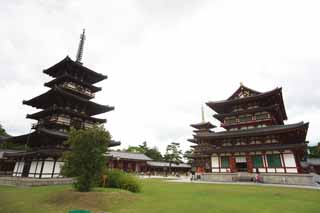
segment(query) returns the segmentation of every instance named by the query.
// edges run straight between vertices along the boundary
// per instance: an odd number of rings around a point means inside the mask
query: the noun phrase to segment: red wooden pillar
[[[237,172],[235,158],[234,156],[229,156],[230,170],[232,172]]]
[[[246,156],[247,165],[247,169],[248,173],[252,173],[253,171],[253,164],[251,156],[247,153]]]
[[[300,157],[298,152],[293,152],[296,164],[298,174],[299,173],[303,173],[302,168],[300,162]]]

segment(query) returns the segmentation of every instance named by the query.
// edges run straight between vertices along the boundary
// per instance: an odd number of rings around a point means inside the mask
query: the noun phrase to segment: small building
[[[255,172],[268,173],[301,173],[305,172],[301,166],[301,161],[305,158],[307,151],[307,143],[306,139],[309,123],[302,122],[291,124],[285,124],[284,121],[287,120],[287,116],[283,100],[282,89],[278,88],[265,92],[259,92],[242,85],[226,100],[210,102],[205,104],[217,113],[213,117],[221,122],[221,127],[226,130],[217,132],[210,130],[216,126],[206,122],[190,125],[196,129],[192,139],[189,139],[190,142],[195,143],[193,159],[198,171],[213,173],[225,173],[244,172],[251,173]]]
[[[148,161],[152,161],[152,159],[141,153],[124,152],[120,151],[110,151],[107,153],[108,161],[108,168],[115,169],[119,169],[128,172],[144,172],[148,171],[147,164]]]
[[[178,164],[172,163],[170,164],[169,162],[153,161],[148,161],[147,163],[148,171],[149,171],[153,174],[166,173],[170,171],[176,173],[185,173],[190,172],[191,168],[191,165],[183,163]]]
[[[144,154],[140,153],[136,153],[119,151],[109,151],[106,156],[108,157],[108,168],[115,169],[119,169],[128,172],[133,172],[140,173],[151,172],[151,174],[164,174],[170,171],[170,166],[172,172],[179,173],[185,173],[191,170],[191,165],[183,163],[179,164],[176,164],[167,162],[155,161]]]

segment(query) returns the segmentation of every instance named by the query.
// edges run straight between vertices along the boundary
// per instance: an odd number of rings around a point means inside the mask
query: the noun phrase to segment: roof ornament
[[[76,58],[76,62],[80,63],[81,64],[82,64],[81,59],[82,61],[83,50],[84,46],[84,42],[86,38],[85,33],[85,29],[83,29],[83,33],[80,36],[80,40],[77,53]]]
[[[240,85],[241,86],[243,86],[243,82],[241,80]]]
[[[201,108],[202,118],[202,123],[205,123],[205,119],[204,110],[203,104]]]

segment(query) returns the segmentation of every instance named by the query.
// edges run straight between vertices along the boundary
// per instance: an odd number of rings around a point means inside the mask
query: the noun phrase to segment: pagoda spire
[[[81,59],[82,61],[83,50],[84,46],[84,42],[86,38],[85,35],[85,29],[83,29],[83,33],[80,36],[80,40],[77,53],[76,58],[76,62],[80,63],[81,64],[82,64]]]
[[[203,104],[201,108],[202,118],[202,123],[205,123],[205,119],[204,110]]]

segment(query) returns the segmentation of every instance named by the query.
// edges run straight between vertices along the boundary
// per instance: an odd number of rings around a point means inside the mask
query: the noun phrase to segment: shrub
[[[124,172],[120,170],[108,170],[106,173],[107,178],[106,183],[106,187],[114,188],[118,188],[130,191],[136,193],[141,191],[141,186],[137,178],[134,176],[130,174]]]

